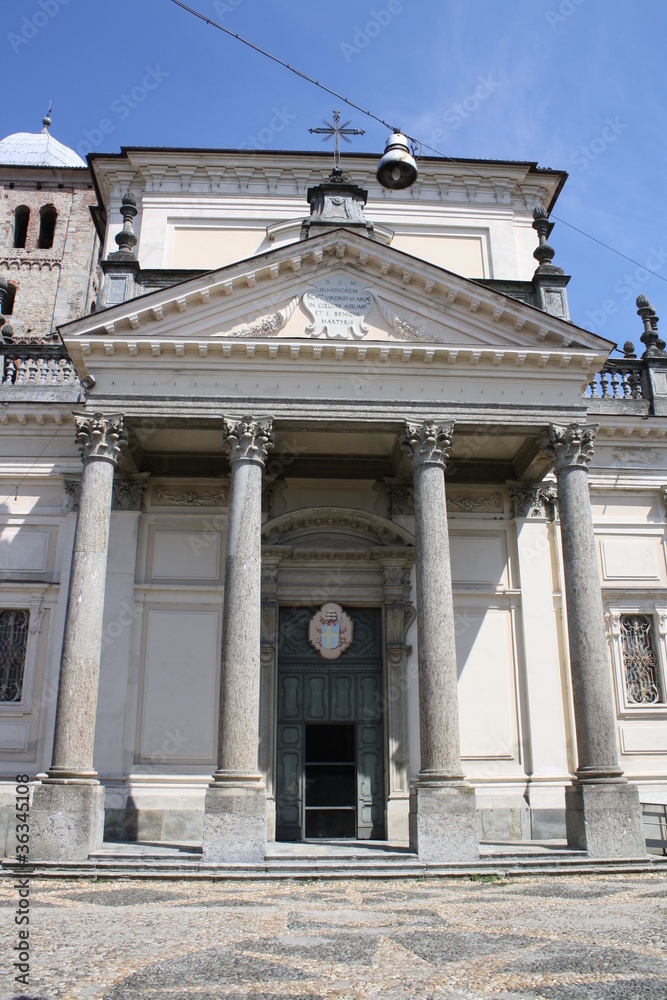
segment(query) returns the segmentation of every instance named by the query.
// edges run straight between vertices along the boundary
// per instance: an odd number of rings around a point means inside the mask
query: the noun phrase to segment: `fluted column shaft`
[[[444,473],[445,465],[451,446],[452,425],[425,424],[417,425],[407,423],[401,445],[412,458],[415,520],[420,736],[421,767],[419,781],[462,781],[460,753],[457,672],[454,615]]]
[[[74,541],[59,682],[52,764],[48,772],[49,779],[94,781],[93,756],[101,650],[109,533],[114,471],[119,456],[123,432],[123,417],[77,414],[74,417],[83,464],[78,516]]]
[[[552,425],[543,442],[543,451],[553,461],[557,480],[561,526],[572,685],[578,753],[577,781],[597,782],[606,779],[618,780],[621,776],[616,740],[616,728],[607,647],[605,636],[601,588],[588,485],[588,468],[593,452],[596,428],[574,425],[560,427]]]
[[[223,442],[230,455],[231,475],[222,636],[218,768],[213,777],[216,782],[235,780],[261,780],[258,765],[260,677],[261,569],[261,503],[262,469],[274,439],[270,421],[256,421],[248,416],[237,422],[224,421]]]

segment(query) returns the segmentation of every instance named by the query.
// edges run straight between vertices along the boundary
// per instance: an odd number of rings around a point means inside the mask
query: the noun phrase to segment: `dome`
[[[85,161],[74,151],[51,136],[48,130],[51,120],[47,114],[43,120],[43,127],[40,133],[19,132],[12,134],[0,141],[0,165],[63,167],[86,167]]]

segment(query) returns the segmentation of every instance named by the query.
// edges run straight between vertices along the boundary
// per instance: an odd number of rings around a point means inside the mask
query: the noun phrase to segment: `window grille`
[[[654,704],[662,701],[659,679],[659,666],[654,637],[653,621],[650,617],[643,615],[621,615],[621,632],[625,681],[628,701],[633,704]]]
[[[22,693],[25,667],[29,620],[30,614],[28,610],[12,609],[2,609],[0,613],[0,702],[9,703],[20,701]]]

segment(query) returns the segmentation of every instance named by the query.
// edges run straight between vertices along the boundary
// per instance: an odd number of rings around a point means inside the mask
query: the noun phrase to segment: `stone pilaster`
[[[401,445],[412,459],[415,515],[420,736],[421,768],[411,793],[410,841],[421,859],[431,861],[471,860],[479,854],[474,790],[464,781],[460,757],[456,648],[444,472],[451,445],[453,424],[441,425],[428,422],[421,425],[406,423]]]
[[[593,454],[596,427],[572,424],[568,426],[551,425],[542,442],[543,451],[553,464],[557,479],[561,527],[571,672],[578,759],[575,781],[566,791],[566,824],[569,843],[586,849],[591,857],[638,857],[646,853],[637,788],[624,779],[618,758],[616,729],[597,555],[588,487],[588,467]]]
[[[269,548],[262,552],[261,579],[261,625],[260,648],[261,675],[260,684],[259,764],[266,786],[267,836],[268,841],[275,840],[275,790],[274,786],[276,726],[275,694],[277,666],[278,626],[278,569],[283,554]]]
[[[206,794],[204,820],[203,852],[207,860],[225,862],[257,862],[263,860],[266,844],[266,803],[265,787],[258,766],[261,617],[261,514],[262,470],[273,441],[272,421],[245,417],[238,421],[224,421],[223,444],[229,454],[231,475],[223,615],[218,752],[218,765]]]
[[[526,760],[528,777],[527,797],[530,808],[531,835],[533,839],[557,839],[565,836],[565,812],[564,789],[571,782],[566,748],[571,741],[566,726],[561,669],[552,577],[553,523],[557,500],[555,484],[510,482],[507,487],[513,500],[521,594],[520,626],[523,640],[528,745]]]
[[[101,845],[104,815],[104,791],[93,768],[93,753],[100,667],[108,545],[114,471],[120,452],[124,433],[122,416],[105,417],[101,414],[75,414],[76,438],[83,462],[78,515],[73,548],[59,682],[52,764],[34,793],[32,822],[33,854],[36,859],[85,859],[91,850]]]
[[[406,641],[408,631],[416,616],[416,610],[411,599],[411,573],[414,555],[409,551],[388,549],[377,552],[377,558],[382,562],[384,582],[385,638],[386,662],[386,711],[385,720],[388,744],[386,827],[388,841],[406,843],[409,839],[409,809],[410,787],[409,752],[407,702],[411,677],[408,673],[408,658],[413,651]]]

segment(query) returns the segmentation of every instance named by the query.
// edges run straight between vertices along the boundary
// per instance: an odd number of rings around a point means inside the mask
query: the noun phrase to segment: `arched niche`
[[[385,717],[385,825],[389,841],[407,842],[409,807],[408,699],[410,685],[416,688],[414,664],[408,664],[413,651],[407,644],[407,632],[415,617],[412,576],[415,555],[413,535],[407,529],[380,515],[359,509],[335,507],[310,507],[285,513],[264,523],[262,530],[261,687],[260,731],[260,763],[267,785],[267,818],[270,837],[275,829],[276,709],[276,685],[279,649],[279,606],[318,606],[330,600],[345,605],[381,607],[383,612]]]

